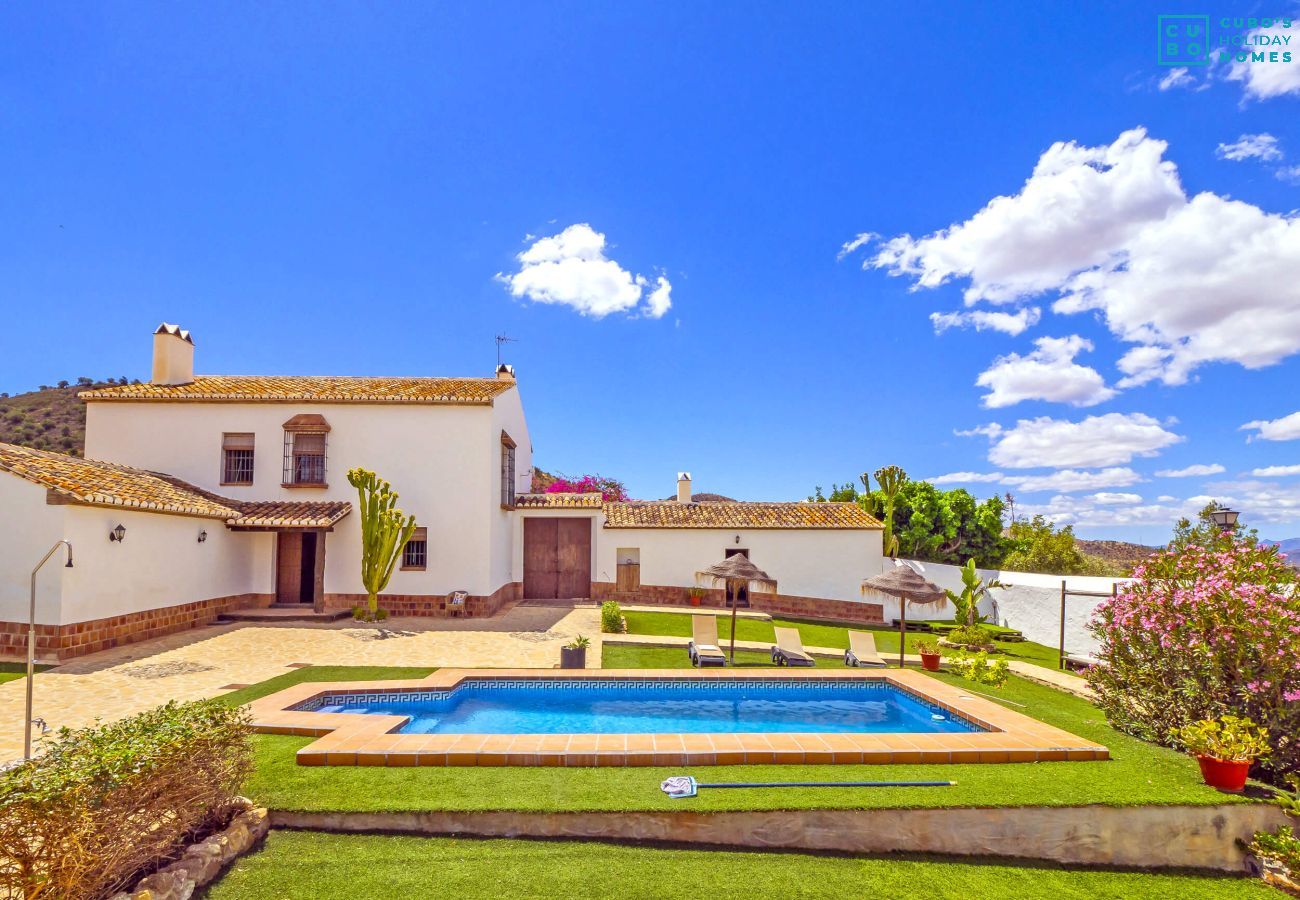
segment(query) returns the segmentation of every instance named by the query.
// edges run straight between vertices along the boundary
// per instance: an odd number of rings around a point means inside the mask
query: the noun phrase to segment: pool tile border
[[[803,670],[775,669],[761,673],[732,670],[661,670],[441,669],[424,679],[375,682],[302,683],[250,703],[254,731],[317,737],[296,756],[299,765],[434,766],[672,766],[829,763],[834,764],[993,763],[1109,759],[1107,748],[912,670]],[[672,734],[476,735],[406,734],[395,731],[407,721],[404,716],[317,712],[307,708],[319,697],[394,691],[441,692],[452,690],[466,679],[499,680],[539,679],[644,681],[648,678],[699,680],[858,680],[884,682],[986,729],[979,733],[891,734],[784,733],[774,734]]]

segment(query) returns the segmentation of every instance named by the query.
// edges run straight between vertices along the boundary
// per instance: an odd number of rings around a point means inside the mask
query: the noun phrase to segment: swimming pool
[[[689,734],[756,733],[925,734],[978,733],[986,730],[973,722],[885,680],[852,679],[804,681],[724,678],[720,679],[467,679],[448,691],[379,691],[319,695],[296,710],[409,717],[396,732],[408,734]]]

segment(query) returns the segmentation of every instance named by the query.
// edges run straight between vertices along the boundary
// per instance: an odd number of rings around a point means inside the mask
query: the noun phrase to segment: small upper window
[[[515,479],[515,461],[516,443],[503,431],[501,435],[501,493],[500,505],[504,508],[514,508],[516,504]]]
[[[253,484],[254,479],[254,452],[255,436],[251,433],[224,433],[222,445],[222,470],[221,484],[228,485]]]
[[[424,570],[427,566],[427,532],[425,527],[417,527],[411,538],[404,547],[401,568],[405,570]]]
[[[330,427],[323,417],[316,415],[300,415],[294,417],[283,425],[285,433],[283,480],[284,486],[326,486],[327,460],[327,437]]]

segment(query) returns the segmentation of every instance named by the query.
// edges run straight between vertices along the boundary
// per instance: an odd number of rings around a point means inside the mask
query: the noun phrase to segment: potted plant
[[[934,638],[926,637],[919,640],[916,644],[916,648],[921,657],[923,668],[928,671],[939,671],[942,654],[938,643]]]
[[[701,605],[703,599],[707,594],[707,589],[700,587],[693,587],[688,590],[690,601],[690,605],[697,607]]]
[[[1243,789],[1252,762],[1269,751],[1264,730],[1248,719],[1225,715],[1218,719],[1198,721],[1177,730],[1176,735],[1190,753],[1197,758],[1205,783],[1222,791],[1239,792]]]
[[[586,636],[578,635],[568,644],[561,648],[561,669],[584,669],[586,652],[591,642]]]

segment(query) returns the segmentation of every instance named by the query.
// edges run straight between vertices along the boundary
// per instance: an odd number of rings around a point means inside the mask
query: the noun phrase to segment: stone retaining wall
[[[1242,872],[1245,857],[1234,841],[1283,824],[1286,816],[1274,805],[1260,803],[1205,806],[967,808],[700,812],[691,811],[567,812],[545,813],[509,812],[342,813],[271,811],[272,827],[339,832],[379,832],[436,835],[618,840],[859,853],[908,852],[1038,859],[1078,865],[1154,868],[1202,868]]]
[[[878,603],[785,595],[751,591],[749,595],[749,608],[779,616],[830,620],[848,623],[884,624],[884,607]],[[690,588],[668,585],[641,585],[636,591],[619,592],[613,582],[592,582],[592,600],[614,600],[624,605],[691,606]],[[724,590],[710,588],[699,605],[706,608],[726,608]]]
[[[253,807],[251,803],[244,801],[243,810],[235,815],[226,829],[186,848],[179,860],[140,880],[132,891],[115,894],[109,900],[187,900],[199,888],[215,880],[226,867],[237,858],[257,845],[270,829],[267,809]]]
[[[502,586],[490,595],[470,595],[462,607],[449,607],[446,595],[412,595],[380,594],[379,606],[395,617],[427,617],[450,618],[457,614],[466,618],[479,618],[493,616],[519,601],[522,596],[522,583],[512,582]],[[367,603],[367,594],[327,593],[324,598],[326,610],[351,609]]]

